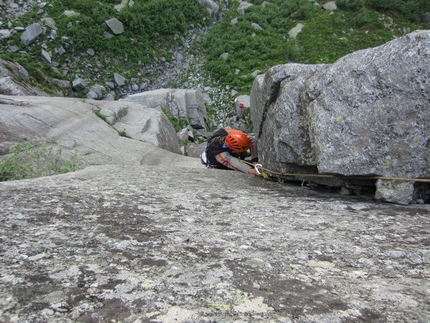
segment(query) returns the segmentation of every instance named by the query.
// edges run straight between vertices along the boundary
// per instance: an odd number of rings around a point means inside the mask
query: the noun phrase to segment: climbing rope
[[[266,172],[272,175],[277,175],[283,177],[311,177],[324,178],[347,179],[372,180],[376,180],[380,179],[384,180],[401,181],[406,181],[419,182],[430,183],[430,179],[416,178],[391,177],[383,176],[346,176],[342,175],[320,174],[314,174],[292,173],[287,173],[277,172],[264,167],[260,164],[255,164],[242,160],[240,161],[251,166],[255,167],[256,171],[260,174],[265,178],[269,177]]]

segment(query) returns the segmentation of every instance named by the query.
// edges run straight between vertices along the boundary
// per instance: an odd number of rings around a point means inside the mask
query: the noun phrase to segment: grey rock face
[[[126,78],[121,75],[117,73],[114,73],[114,81],[117,86],[121,87],[125,85],[127,81]]]
[[[239,6],[237,10],[238,14],[243,15],[244,15],[247,9],[253,5],[254,4],[245,1],[241,1],[239,4]]]
[[[55,28],[56,24],[55,20],[53,18],[47,17],[45,17],[40,20],[43,24],[44,24],[52,28]]]
[[[244,115],[246,110],[250,108],[250,96],[248,95],[238,95],[234,100],[234,104],[236,109],[236,113],[239,118],[242,118]]]
[[[66,10],[62,13],[66,16],[69,17],[76,17],[80,15],[80,13],[78,13],[72,10]]]
[[[77,92],[81,92],[81,91],[85,90],[86,86],[86,84],[85,80],[78,78],[74,80],[73,79],[72,86],[73,90]]]
[[[122,0],[120,4],[114,6],[114,9],[119,12],[120,11],[125,7],[128,6],[133,6],[134,2],[133,0]]]
[[[430,116],[429,104],[430,96],[430,32],[418,31],[379,47],[359,51],[346,56],[331,65],[306,66],[290,64],[274,67],[263,77],[256,77],[251,94],[251,107],[255,131],[258,135],[259,147],[263,163],[269,168],[284,172],[298,171],[298,165],[307,171],[346,175],[374,175],[394,177],[430,178],[429,160]]]
[[[374,202],[358,197],[341,198],[294,186],[284,186],[232,171],[210,170],[195,164],[197,158],[158,156],[164,167],[146,166],[92,166],[78,172],[36,179],[0,183],[0,236],[2,243],[0,258],[0,299],[1,303],[0,320],[4,322],[166,322],[200,323],[205,322],[368,322],[370,316],[379,322],[429,322],[430,259],[428,229],[430,225],[429,204],[406,207]]]
[[[356,52],[343,58],[325,70],[321,71],[306,83],[306,90],[303,94],[303,100],[310,120],[315,121],[310,124],[310,134],[314,149],[318,159],[318,168],[320,172],[338,173],[345,175],[366,174],[378,174],[386,176],[421,177],[430,176],[429,164],[430,154],[428,139],[430,135],[430,31],[413,33],[379,47]]]
[[[324,9],[331,11],[333,11],[337,9],[337,6],[335,1],[330,1],[326,3],[323,6]]]
[[[123,23],[116,18],[112,18],[106,21],[105,22],[108,27],[109,27],[113,34],[117,35],[123,33],[124,31]]]
[[[325,68],[326,65],[287,64],[273,67],[263,76],[259,76],[254,82],[251,94],[251,113],[253,120],[254,130],[259,141],[259,150],[262,160],[267,167],[289,172],[288,165],[292,164],[312,166],[316,164],[316,159],[311,146],[307,124],[307,119],[303,117],[303,111],[300,102],[300,94],[305,88],[305,81],[319,70]]]
[[[300,33],[304,26],[304,24],[300,23],[298,23],[295,27],[290,30],[288,34],[289,34],[290,38],[292,38],[296,39],[296,38],[298,34],[299,33]]]
[[[6,77],[1,77],[0,80],[0,92],[1,94],[10,95],[24,95],[26,89],[20,86],[16,83],[12,77],[8,76]]]
[[[257,30],[263,30],[263,29],[260,25],[256,23],[252,23],[252,27]]]
[[[160,106],[167,109],[171,115],[180,118],[186,118],[190,119],[191,125],[195,128],[206,128],[207,122],[207,115],[202,92],[199,90],[171,89],[160,89],[158,90],[150,91],[129,95],[119,101],[125,101],[136,102],[147,106],[153,108]]]
[[[51,54],[48,52],[42,49],[41,54],[42,59],[46,62],[46,63],[51,64],[52,62]]]
[[[30,85],[29,84],[29,75],[27,71],[18,63],[6,61],[0,59],[0,94],[24,96],[29,95],[35,95],[50,96],[48,93]]]
[[[167,154],[179,153],[178,141],[173,127],[164,115],[160,115],[148,120],[152,116],[156,115],[156,111],[134,103],[128,102],[87,100],[52,97],[16,97],[0,96],[0,128],[2,132],[0,136],[0,142],[6,151],[15,144],[46,141],[51,138],[55,143],[64,147],[63,151],[66,157],[73,154],[76,148],[79,157],[84,159],[84,165],[116,164],[131,165],[138,165],[152,163],[152,158],[158,154],[155,149],[159,146],[167,150],[159,150]],[[96,110],[106,114],[110,111],[121,111],[121,107],[123,112],[118,112],[114,127],[110,126],[95,114]],[[130,137],[137,136],[133,139],[119,136],[118,131],[125,131]],[[131,116],[132,121],[127,120]]]
[[[91,86],[88,93],[87,94],[87,98],[100,100],[103,99],[106,93],[106,89],[104,86],[96,84],[96,85]],[[88,96],[90,95],[91,97]]]
[[[172,125],[163,112],[148,107],[141,104],[129,102],[105,102],[100,105],[102,115],[106,116],[108,121],[110,121],[114,128],[120,131],[124,131],[129,136],[134,139],[149,143],[166,150],[175,153],[180,154],[180,150],[177,135]]]
[[[27,96],[43,96],[48,97],[52,95],[36,87],[31,85],[29,73],[18,63],[6,61],[0,59],[0,78],[2,79],[0,82],[0,94],[8,95]],[[73,96],[71,82],[65,80],[61,80],[53,78],[46,78],[46,81],[52,84],[56,84],[51,89],[55,92],[57,96]]]
[[[31,45],[37,38],[39,36],[43,33],[43,29],[39,23],[33,23],[33,24],[27,27],[23,33],[20,38],[22,43],[26,46]]]
[[[395,182],[391,181],[378,180],[376,184],[377,188],[375,195],[375,198],[382,201],[393,202],[400,204],[407,205],[412,202],[412,198],[414,191],[414,182],[403,182],[399,181]]]

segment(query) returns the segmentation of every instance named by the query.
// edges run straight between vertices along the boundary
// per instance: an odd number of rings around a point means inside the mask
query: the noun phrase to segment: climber
[[[260,176],[258,160],[257,151],[252,139],[242,132],[231,128],[222,128],[214,133],[212,137],[209,140],[205,151],[201,156],[202,163],[206,165],[209,168],[227,169],[236,170],[241,172]],[[251,167],[247,164],[240,161],[240,159],[244,161],[247,156],[251,158],[250,162],[255,165],[258,165],[255,167]]]

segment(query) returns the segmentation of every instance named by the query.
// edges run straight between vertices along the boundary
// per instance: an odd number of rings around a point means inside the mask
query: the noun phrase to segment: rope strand
[[[384,180],[401,181],[408,181],[419,182],[430,183],[430,179],[416,178],[389,177],[385,176],[347,176],[341,175],[319,174],[313,174],[291,173],[283,173],[274,171],[263,167],[259,167],[259,169],[266,171],[271,174],[283,176],[302,177],[300,176],[309,177],[327,178],[348,179],[361,179],[376,180],[380,179]],[[255,165],[251,163],[243,160],[240,161],[251,166]]]

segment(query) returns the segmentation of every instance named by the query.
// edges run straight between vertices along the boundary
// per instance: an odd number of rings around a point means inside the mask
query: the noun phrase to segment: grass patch
[[[107,119],[99,110],[95,110],[95,114],[101,119],[109,125],[117,132],[120,137],[125,137],[131,139],[131,136],[127,135],[125,129],[121,131],[116,129]]]
[[[75,171],[81,168],[81,161],[77,155],[78,151],[75,150],[73,155],[67,159],[63,157],[63,149],[62,145],[50,146],[45,142],[43,142],[37,147],[35,143],[30,142],[24,146],[16,144],[12,147],[9,155],[1,160],[0,161],[0,181],[18,180],[21,179],[36,178],[42,176],[46,176],[65,173]]]
[[[176,132],[178,132],[186,127],[191,124],[188,118],[179,118],[174,116],[169,113],[168,109],[164,108],[162,108],[163,113],[165,114],[173,126]]]
[[[313,64],[324,63],[331,63],[348,54],[361,49],[378,46],[403,35],[403,28],[412,31],[421,27],[417,22],[418,12],[422,13],[430,10],[430,2],[423,0],[396,1],[388,0],[337,0],[338,9],[332,12],[307,0],[298,0],[287,2],[283,0],[273,0],[263,5],[263,1],[255,0],[243,16],[237,14],[237,4],[231,6],[229,12],[221,23],[215,24],[201,44],[208,59],[205,66],[210,75],[222,85],[230,85],[242,93],[249,94],[254,79],[250,74],[257,70],[264,72],[272,66],[292,62]],[[288,31],[301,22],[305,26],[295,39],[289,38]],[[263,30],[253,28],[253,24],[258,24]],[[220,58],[223,53],[229,53],[226,59]]]
[[[98,117],[111,126],[113,125],[108,121],[107,120],[106,116],[103,115],[99,110],[95,110],[95,113]]]

